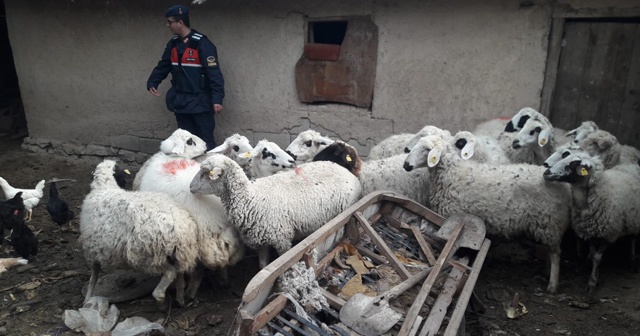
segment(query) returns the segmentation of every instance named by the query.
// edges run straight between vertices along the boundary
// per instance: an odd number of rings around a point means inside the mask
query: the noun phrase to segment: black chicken
[[[21,222],[17,223],[14,226],[9,239],[10,239],[9,244],[13,246],[16,253],[25,259],[28,259],[30,255],[36,256],[38,251],[38,241],[35,235],[29,227],[25,223],[23,219]]]
[[[11,230],[20,223],[24,222],[25,212],[25,207],[21,196],[23,192],[18,192],[13,198],[6,201],[0,202],[0,245],[4,239],[4,228]]]
[[[50,187],[49,193],[49,197],[46,208],[51,217],[52,220],[60,226],[62,226],[70,221],[74,218],[75,214],[72,210],[69,209],[67,202],[59,198],[56,182],[51,182]]]

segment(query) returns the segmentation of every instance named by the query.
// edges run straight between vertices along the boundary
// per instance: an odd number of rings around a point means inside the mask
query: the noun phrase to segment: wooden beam
[[[551,119],[551,107],[555,90],[559,63],[562,49],[562,38],[564,30],[565,18],[554,18],[551,24],[549,37],[547,58],[542,93],[540,112],[549,119]]]
[[[403,265],[384,241],[371,226],[367,220],[362,214],[361,212],[357,212],[353,215],[360,223],[366,234],[368,234],[372,241],[378,248],[383,255],[389,260],[391,264],[390,266],[394,268],[401,278],[404,280],[408,279],[411,275]]]
[[[270,302],[262,309],[255,315],[251,328],[251,331],[249,335],[252,335],[267,324],[270,320],[280,313],[285,306],[288,300],[284,295],[280,294]]]
[[[424,238],[421,232],[417,226],[411,226],[411,229],[414,234],[414,236],[420,246],[422,251],[425,255],[429,263],[429,266],[433,266],[436,262],[436,258],[434,253],[431,247],[427,241]]]

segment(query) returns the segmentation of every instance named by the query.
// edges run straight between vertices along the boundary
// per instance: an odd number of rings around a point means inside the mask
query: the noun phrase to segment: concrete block
[[[69,143],[62,143],[61,148],[66,154],[71,155],[85,155],[85,146],[78,145]]]
[[[159,151],[160,144],[162,140],[158,139],[150,138],[139,138],[139,151],[145,153],[153,154]]]
[[[86,155],[92,155],[99,156],[103,157],[111,155],[108,147],[102,146],[90,144],[91,145],[87,145],[85,151]]]
[[[113,136],[109,137],[110,145],[112,147],[134,151],[140,151],[139,137],[135,136],[127,135],[119,135],[117,136]]]

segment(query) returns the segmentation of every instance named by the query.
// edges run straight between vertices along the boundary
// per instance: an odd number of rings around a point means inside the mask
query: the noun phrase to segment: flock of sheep
[[[161,143],[160,150],[143,165],[135,178],[132,191],[121,189],[113,177],[120,169],[114,160],[104,160],[95,170],[90,192],[84,200],[80,217],[81,244],[92,271],[85,300],[91,298],[101,267],[128,267],[163,277],[152,294],[157,301],[163,302],[167,287],[175,281],[177,303],[185,304],[185,275],[189,277],[186,298],[195,298],[204,269],[217,270],[222,282],[227,280],[225,268],[243,259],[245,246],[257,250],[260,267],[268,265],[270,248],[281,254],[290,249],[293,243],[307,236],[368,193],[377,190],[391,190],[420,202],[446,217],[460,211],[482,217],[490,235],[512,239],[525,235],[548,247],[551,261],[548,292],[557,292],[562,236],[570,228],[590,244],[593,269],[588,285],[591,290],[596,287],[598,266],[605,248],[622,236],[640,233],[640,150],[618,143],[613,135],[587,121],[569,133],[554,128],[545,116],[530,108],[524,108],[510,120],[496,119],[479,125],[473,132],[463,131],[453,135],[448,131],[429,125],[415,134],[393,135],[372,149],[367,160],[362,160],[353,147],[339,140],[335,141],[313,130],[304,131],[284,150],[264,139],[253,147],[245,137],[235,134],[206,154],[205,142],[181,128]]]

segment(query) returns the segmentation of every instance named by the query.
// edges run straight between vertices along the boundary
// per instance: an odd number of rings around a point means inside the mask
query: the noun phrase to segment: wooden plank
[[[379,255],[370,250],[361,244],[360,244],[355,245],[355,246],[359,253],[372,259],[378,263],[379,264],[388,264],[389,262],[386,258],[386,257]]]
[[[640,148],[640,132],[638,132],[638,125],[640,125],[640,24],[634,24],[634,30],[633,49],[631,53],[631,58],[629,62],[629,74],[626,82],[625,89],[619,122],[617,131],[613,134],[617,136],[620,143]]]
[[[549,39],[549,50],[547,56],[545,71],[545,75],[543,85],[540,112],[546,116],[551,120],[551,105],[554,98],[553,96],[555,91],[559,64],[561,51],[562,51],[564,26],[565,18],[553,18],[551,26],[551,31]]]
[[[572,129],[578,126],[581,117],[579,116],[578,105],[582,88],[583,78],[584,74],[583,70],[587,56],[589,41],[589,25],[581,22],[565,22],[564,27],[564,37],[562,41],[563,45],[559,61],[556,85],[549,115],[551,116],[551,123],[556,127],[567,129]]]
[[[465,286],[459,296],[454,311],[449,319],[449,323],[444,333],[444,336],[456,336],[460,325],[463,319],[466,308],[470,298],[472,296],[475,285],[488,251],[491,244],[491,240],[485,239],[480,250],[479,250],[473,263],[472,269],[466,281]]]
[[[309,252],[314,248],[322,243],[330,236],[346,225],[352,217],[352,213],[358,210],[364,209],[372,204],[380,201],[385,194],[382,192],[374,192],[366,196],[345,210],[285,253],[257,273],[246,286],[242,301],[246,303],[252,302],[257,296],[264,296],[264,291],[269,291],[277,278],[294,264],[300,261],[303,254]]]
[[[407,336],[415,321],[421,308],[423,305],[444,265],[455,252],[454,246],[457,246],[456,242],[462,231],[464,226],[464,221],[460,221],[452,232],[451,237],[447,242],[431,272],[425,281],[408,312],[406,314],[404,322],[397,336]]]
[[[418,315],[410,331],[408,336],[414,336],[418,331],[421,324],[423,320],[423,317]]]
[[[608,64],[604,76],[605,78],[601,90],[601,100],[598,113],[598,119],[597,124],[602,129],[608,130],[614,134],[618,134],[618,128],[621,110],[628,74],[629,64],[633,47],[633,30],[635,24],[627,23],[612,23],[612,32],[609,41],[605,41],[609,50],[605,63]]]
[[[340,245],[338,246],[337,246],[318,262],[314,269],[314,271],[316,275],[316,277],[320,275],[326,268],[331,262],[334,258],[336,254],[340,253],[344,248],[344,247]]]
[[[411,275],[411,274],[398,259],[390,248],[386,244],[384,241],[371,226],[365,217],[359,211],[354,214],[355,217],[360,223],[366,234],[368,234],[372,241],[378,248],[383,255],[390,261],[390,266],[394,268],[401,278],[404,280],[408,279]]]
[[[614,23],[608,22],[591,22],[589,25],[589,44],[586,53],[587,58],[583,70],[582,87],[580,93],[580,97],[577,106],[581,120],[575,121],[576,127],[583,120],[593,120],[598,124],[602,124],[606,121],[602,118],[602,114],[605,98],[603,92],[610,83],[610,75],[612,68],[612,57],[613,49],[608,45],[611,41],[614,29]]]
[[[319,288],[322,295],[326,298],[330,306],[339,311],[344,305],[346,302],[345,300],[337,296],[323,288]]]
[[[421,216],[435,224],[441,226],[444,222],[445,218],[428,208],[405,197],[395,194],[384,194],[381,199],[394,201],[403,207]]]
[[[418,227],[415,226],[411,226],[411,229],[414,234],[414,236],[421,248],[421,249],[425,255],[429,263],[429,266],[433,266],[436,262],[436,258],[434,253],[430,245],[429,244],[424,238],[421,232]]]
[[[255,315],[252,325],[250,335],[252,335],[267,324],[270,320],[280,313],[285,306],[288,300],[284,295],[280,294],[270,302],[262,309]]]
[[[438,332],[450,305],[453,301],[453,297],[457,290],[458,284],[463,276],[464,272],[455,267],[453,267],[444,283],[443,288],[438,297],[431,308],[430,312],[419,335],[421,336],[434,335]],[[469,260],[467,256],[459,260],[459,263],[464,265],[468,264]]]

